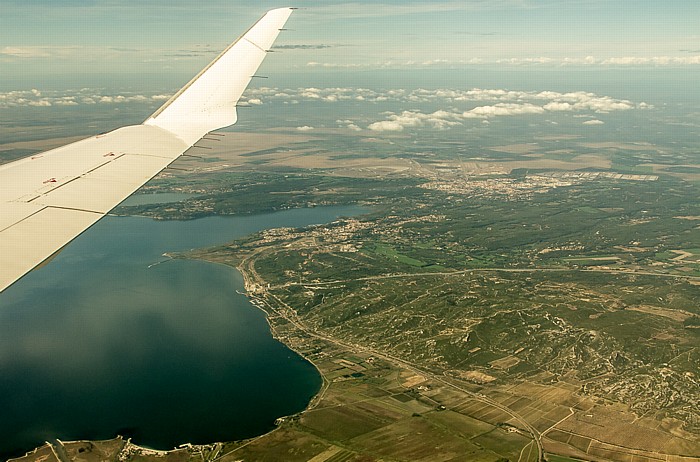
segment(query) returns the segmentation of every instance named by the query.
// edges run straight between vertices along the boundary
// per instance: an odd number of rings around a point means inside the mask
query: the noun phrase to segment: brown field
[[[587,449],[591,443],[591,439],[578,435],[572,434],[569,440],[568,444],[570,444],[570,445],[578,448]]]
[[[20,459],[10,459],[9,462],[23,460],[21,461],[28,460],[38,462],[59,462],[58,458],[54,454],[51,448],[48,444],[44,444],[46,445],[40,447],[29,453],[24,457]]]
[[[332,446],[325,451],[311,458],[308,462],[339,462],[342,460],[348,460],[355,455],[351,452],[347,451],[337,446]]]
[[[513,458],[514,455],[518,455],[522,448],[528,444],[529,439],[515,432],[508,432],[500,428],[496,428],[491,431],[478,436],[471,440],[485,447],[497,447],[496,452],[503,457],[509,458],[511,460],[517,460],[517,457]]]
[[[364,409],[351,406],[344,406],[324,409],[316,409],[305,413],[300,422],[303,427],[313,434],[330,441],[345,441],[382,427],[390,422],[390,419],[385,419],[365,414]]]
[[[596,455],[607,458],[611,460],[623,462],[627,461],[632,462],[639,460],[647,460],[653,462],[666,461],[666,456],[662,454],[653,452],[645,452],[612,445],[595,441],[593,441],[588,450],[589,454]]]
[[[677,456],[675,455],[668,455],[667,458],[667,462],[697,462],[700,458],[696,457]]]
[[[432,389],[423,393],[423,395],[430,398],[437,404],[441,404],[449,408],[455,408],[464,403],[474,401],[472,398],[459,391],[452,388],[441,387]]]
[[[497,379],[492,376],[479,371],[471,370],[473,371],[456,371],[460,378],[467,381],[478,384],[483,384],[495,381]]]
[[[222,452],[226,455],[217,460],[221,462],[231,462],[243,460],[253,460],[263,462],[276,462],[282,460],[291,460],[306,461],[326,451],[332,446],[328,443],[317,438],[307,433],[287,428],[280,428],[262,438],[253,440],[240,449],[240,444],[232,445]]]
[[[488,149],[493,151],[510,153],[517,154],[525,154],[530,153],[540,148],[537,143],[524,143],[522,144],[516,144],[501,146],[497,146],[489,147]]]
[[[491,425],[455,411],[446,410],[444,411],[430,413],[429,418],[430,421],[446,428],[453,428],[456,433],[462,437],[467,438],[471,438],[482,433],[487,433],[495,428]]]
[[[540,140],[546,141],[569,140],[577,139],[581,138],[581,135],[568,134],[563,134],[561,135],[550,135],[536,136],[533,138]]]
[[[493,460],[494,453],[478,446],[465,439],[455,439],[444,429],[424,419],[412,418],[386,426],[353,439],[353,444],[364,448],[367,452],[390,458],[394,460],[431,461],[454,460],[457,456],[463,460]]]
[[[99,462],[116,458],[117,454],[122,450],[126,442],[120,438],[117,438],[112,440],[91,442],[89,441],[80,441],[68,443],[64,445],[67,455],[72,459],[80,458],[81,462]]]
[[[492,361],[489,363],[492,367],[504,370],[506,370],[518,364],[521,361],[517,357],[513,356],[508,356]]]
[[[568,161],[551,159],[540,159],[507,161],[503,162],[497,161],[465,162],[461,165],[465,171],[475,173],[501,173],[506,174],[515,169],[529,168],[530,169],[549,169],[574,170],[586,167],[590,167],[606,169],[611,167],[611,161],[603,156],[587,155],[580,155]]]
[[[606,142],[594,142],[592,143],[580,143],[581,146],[596,149],[618,149],[622,150],[643,151],[657,151],[658,147],[654,145],[647,143],[628,143]]]
[[[510,415],[489,404],[474,400],[454,409],[460,413],[493,425],[510,421],[511,417]]]
[[[508,407],[516,412],[521,413],[525,409],[532,405],[533,401],[527,398],[523,397],[518,397],[514,396],[513,398],[516,399],[510,404],[506,404],[504,401],[503,404],[508,406]]]
[[[558,429],[574,433],[600,441],[605,441],[615,445],[638,448],[646,451],[663,450],[669,442],[671,435],[637,425],[620,421],[619,416],[611,413],[606,413],[599,407],[589,417],[579,412],[556,427]]]
[[[653,172],[677,177],[687,181],[700,181],[700,174],[698,173],[676,172],[668,170],[669,165],[648,163],[643,165],[647,167],[651,167]],[[697,164],[693,164],[689,165],[681,165],[686,167],[697,167]],[[673,165],[678,167],[679,165]]]
[[[563,443],[546,438],[543,438],[542,442],[547,453],[573,458],[585,461],[602,462],[609,462],[608,460],[597,457],[572,447]]]
[[[546,433],[546,437],[552,440],[568,444],[571,438],[572,434],[570,433],[557,430],[553,430]],[[576,446],[579,447],[581,446]]]
[[[690,318],[694,315],[692,313],[682,310],[677,310],[664,308],[660,307],[640,305],[641,306],[626,307],[625,310],[635,311],[662,317],[673,320],[673,321],[682,322],[689,318]]]
[[[410,375],[405,378],[401,385],[406,388],[411,388],[420,384],[426,381],[425,377],[421,375]]]

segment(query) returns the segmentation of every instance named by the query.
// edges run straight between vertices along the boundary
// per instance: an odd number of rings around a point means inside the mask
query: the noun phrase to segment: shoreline
[[[219,441],[203,444],[195,444],[188,442],[184,442],[171,449],[156,449],[135,443],[121,435],[105,440],[88,440],[82,439],[67,441],[56,440],[52,443],[48,442],[31,450],[20,456],[7,459],[7,462],[22,462],[31,457],[37,456],[41,458],[46,453],[51,453],[60,462],[67,462],[59,454],[65,451],[65,446],[88,446],[120,444],[121,448],[118,452],[119,458],[137,456],[155,456],[161,458],[181,453],[182,451],[195,452],[210,451],[217,448],[222,449],[225,444],[238,444],[232,451],[214,456],[211,460],[215,460],[271,434],[279,430],[281,424],[288,419],[300,416],[304,413],[318,405],[330,384],[326,377],[317,364],[288,343],[277,333],[276,327],[271,320],[274,314],[265,309],[261,300],[253,295],[251,289],[255,285],[249,281],[249,275],[238,266],[232,266],[225,263],[200,258],[180,257],[176,255],[168,255],[169,259],[164,261],[171,261],[179,258],[200,261],[223,266],[240,274],[243,280],[245,293],[233,288],[237,294],[245,296],[250,303],[252,307],[264,313],[266,322],[272,338],[277,341],[312,365],[322,380],[319,390],[312,396],[304,409],[298,412],[277,417],[274,422],[275,427],[265,433],[241,440]]]
[[[321,386],[302,411],[276,419],[274,429],[257,436],[243,440],[195,445],[186,443],[168,451],[158,451],[136,445],[120,437],[104,442],[67,442],[63,453],[75,455],[68,459],[56,457],[59,462],[74,460],[89,445],[94,455],[97,445],[125,443],[109,456],[98,460],[141,460],[145,461],[208,460],[255,460],[275,454],[296,454],[290,461],[307,461],[315,457],[363,455],[365,447],[341,442],[322,425],[327,425],[327,417],[340,418],[347,416],[352,419],[338,424],[350,431],[359,412],[370,418],[376,417],[376,412],[391,412],[394,416],[383,428],[403,428],[410,436],[417,428],[434,438],[445,438],[429,423],[438,423],[440,428],[474,432],[466,441],[470,441],[482,433],[501,432],[504,439],[519,439],[519,453],[512,460],[522,461],[543,460],[544,454],[583,458],[591,456],[551,439],[549,433],[554,426],[542,431],[535,428],[523,416],[461,381],[409,363],[390,354],[337,338],[328,337],[308,328],[297,316],[295,310],[273,294],[267,292],[264,283],[252,267],[257,251],[227,263],[182,255],[178,257],[220,264],[239,271],[246,292],[236,291],[247,298],[253,306],[264,313],[272,337],[313,365],[323,380]],[[479,410],[488,409],[487,413],[501,413],[502,417],[483,420],[473,417],[469,409],[460,409],[466,401],[479,404]],[[47,444],[26,455],[26,459],[11,459],[12,462],[40,462],[39,451],[52,452],[51,444]],[[627,453],[651,454],[647,450],[611,445],[598,440],[595,444],[618,448]],[[358,365],[369,380],[361,379],[356,383],[349,375]],[[405,443],[400,440],[384,442],[395,451],[405,451]],[[479,451],[499,452],[500,444],[479,447]],[[693,457],[663,453],[688,462],[700,460]],[[574,412],[569,407],[561,422],[573,416]],[[355,383],[368,388],[352,393]],[[415,451],[421,451],[423,446],[417,445]]]
[[[223,265],[236,270],[241,275],[244,292],[233,286],[237,294],[245,296],[251,305],[263,312],[272,337],[313,365],[322,379],[322,385],[303,410],[277,419],[274,428],[255,437],[234,441],[194,445],[186,443],[168,451],[160,451],[135,445],[129,439],[116,454],[122,461],[141,456],[146,460],[179,460],[183,456],[212,461],[231,457],[243,460],[256,460],[254,454],[274,454],[277,449],[276,445],[297,450],[306,443],[297,443],[298,437],[312,437],[327,448],[315,454],[362,454],[362,448],[340,443],[335,438],[325,436],[323,429],[318,428],[319,416],[343,416],[342,409],[373,414],[386,406],[395,413],[402,409],[404,420],[395,420],[400,427],[404,421],[408,427],[423,422],[438,422],[444,426],[446,418],[469,418],[473,414],[459,408],[467,401],[480,403],[481,409],[490,409],[489,413],[501,413],[502,417],[480,421],[473,430],[477,436],[479,427],[485,425],[493,427],[487,431],[505,432],[509,438],[520,438],[524,442],[519,457],[511,460],[532,460],[535,456],[540,460],[547,454],[576,457],[591,456],[559,444],[548,435],[558,423],[543,430],[535,428],[528,419],[469,384],[443,373],[412,364],[389,353],[347,340],[324,335],[308,327],[297,315],[296,311],[277,296],[267,290],[268,286],[255,270],[254,263],[259,253],[257,249],[251,252],[232,259],[212,255],[212,260],[196,255],[179,254],[173,257]],[[383,378],[391,378],[391,386],[374,385],[382,394],[363,393],[351,394],[346,386],[352,379],[344,372],[338,372],[337,363],[341,369],[368,363],[379,369]],[[613,445],[596,440],[597,444],[643,454],[652,454],[645,450]],[[683,455],[662,453],[689,462],[697,460]],[[575,415],[570,406],[558,424]],[[456,420],[452,425],[471,427],[468,420]],[[43,459],[10,459],[14,462],[37,462]],[[34,450],[26,456],[36,455],[40,449],[52,449],[50,444]],[[94,444],[99,442],[70,442],[65,445]],[[366,409],[370,402],[378,405],[372,410]],[[109,442],[124,441],[120,436]],[[316,345],[313,351],[308,345]],[[60,462],[68,461],[57,457]]]

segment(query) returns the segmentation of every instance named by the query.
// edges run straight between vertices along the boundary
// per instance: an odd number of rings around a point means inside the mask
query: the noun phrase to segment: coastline
[[[23,462],[45,460],[45,456],[52,455],[58,462],[71,462],[63,454],[81,453],[88,449],[92,452],[96,449],[103,454],[103,447],[110,448],[114,446],[112,455],[120,460],[129,460],[133,456],[164,458],[171,456],[181,456],[184,452],[192,455],[208,453],[207,460],[215,460],[225,456],[279,430],[281,424],[291,418],[299,417],[307,411],[316,407],[331,384],[317,364],[288,342],[284,342],[284,337],[278,334],[275,324],[272,320],[274,313],[266,310],[261,299],[251,294],[255,286],[246,272],[239,266],[234,267],[225,263],[197,258],[187,258],[192,260],[196,260],[223,266],[240,274],[244,282],[245,294],[234,288],[237,294],[245,296],[252,306],[264,313],[266,322],[273,338],[311,364],[317,371],[322,381],[320,388],[311,398],[305,408],[299,412],[278,417],[275,421],[275,428],[269,431],[247,439],[203,444],[194,444],[186,442],[173,449],[165,450],[154,449],[133,442],[128,438],[118,435],[111,439],[95,441],[91,440],[78,440],[66,441],[56,440],[37,447],[16,458],[7,459],[7,462]],[[224,447],[230,444],[236,445],[232,450],[221,454]],[[169,259],[182,258],[177,256],[168,255]]]
[[[329,387],[318,365],[302,354],[279,334],[278,325],[271,317],[275,315],[249,293],[242,293],[247,291],[251,284],[246,281],[246,276],[232,264],[184,255],[192,249],[203,249],[215,244],[206,243],[194,247],[184,246],[180,249],[163,253],[159,253],[155,263],[149,262],[149,268],[174,259],[179,259],[212,263],[220,263],[241,273],[240,279],[231,273],[224,273],[219,285],[230,295],[235,292],[246,297],[246,301],[240,300],[241,304],[249,303],[262,312],[270,335],[268,336],[259,314],[254,311],[247,311],[247,316],[257,317],[260,331],[257,336],[266,338],[268,343],[272,340],[278,342],[277,349],[282,351],[282,359],[287,355],[290,359],[294,354],[293,362],[302,362],[308,376],[306,386],[297,388],[294,396],[284,399],[290,406],[283,406],[278,414],[272,413],[264,416],[266,424],[263,428],[252,426],[255,415],[251,414],[249,418],[241,418],[234,413],[229,412],[229,418],[239,422],[235,425],[245,428],[258,428],[251,432],[243,432],[237,441],[243,443],[275,431],[278,425],[287,419],[304,411],[317,403],[319,394]],[[347,207],[330,208],[330,215],[321,208],[315,208],[311,213],[293,214],[297,211],[285,211],[281,216],[283,224],[290,220],[295,224],[309,221],[313,223],[330,221],[336,219],[336,214],[348,214]],[[52,446],[41,443],[52,436],[49,432],[48,436],[36,438],[27,445],[18,445],[19,452],[8,452],[0,460],[31,460],[26,457],[34,454],[42,448],[49,450]],[[147,443],[140,445],[129,440],[129,444],[144,451],[156,451],[162,455],[172,451],[179,451],[181,444],[190,445],[190,440],[185,434],[183,440],[175,439],[167,446],[154,444],[158,449],[154,449]],[[259,223],[246,216],[241,229],[255,228],[266,229],[271,226],[279,226],[276,218],[270,219],[267,214],[262,214],[264,220]],[[48,440],[55,444],[78,445],[85,440],[83,432],[75,432],[76,438],[65,438],[63,443],[59,443],[52,439]],[[229,441],[226,435],[209,438],[197,438],[197,442],[208,444],[212,441]],[[127,441],[129,435],[119,436],[117,430],[113,433],[106,431],[98,434],[103,438],[122,438]],[[281,377],[278,372],[272,372],[272,381],[275,376]],[[225,232],[229,232],[231,226],[227,226]],[[51,459],[57,458],[52,454]],[[250,420],[251,424],[246,423]]]
[[[356,456],[391,457],[397,460],[419,460],[428,448],[422,443],[424,439],[439,442],[440,446],[431,446],[435,456],[470,453],[486,457],[482,460],[496,460],[501,456],[521,462],[536,462],[548,454],[592,461],[591,454],[557,442],[550,437],[553,425],[543,430],[535,428],[522,415],[482,392],[482,388],[446,374],[413,365],[388,353],[338,338],[329,337],[308,328],[297,316],[295,310],[266,289],[267,285],[257,274],[253,265],[257,252],[252,252],[233,261],[227,258],[225,262],[213,255],[211,260],[195,255],[182,255],[178,257],[217,263],[237,270],[241,275],[246,296],[252,305],[264,313],[272,336],[314,366],[322,379],[322,385],[303,410],[277,419],[275,427],[268,432],[244,440],[200,445],[184,444],[169,451],[158,451],[136,445],[120,437],[104,442],[62,442],[63,453],[74,457],[63,458],[48,444],[12,462],[46,461],[45,455],[53,455],[55,461],[84,460],[195,461],[286,460],[290,462],[338,460],[350,460]],[[108,454],[102,452],[102,445],[125,443]],[[697,458],[673,455],[683,462],[698,462]],[[104,455],[94,459],[84,459],[85,451]],[[576,416],[570,407],[560,422]],[[595,447],[608,448],[609,444],[596,440]],[[627,448],[635,454],[648,454],[641,450]],[[424,435],[420,440],[411,437],[417,433]]]

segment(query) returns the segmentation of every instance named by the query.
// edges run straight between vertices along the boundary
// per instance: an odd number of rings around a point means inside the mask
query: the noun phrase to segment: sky
[[[279,105],[311,104],[314,109],[296,108],[303,120],[294,123],[301,127],[337,125],[352,130],[407,132],[420,127],[444,130],[518,117],[529,121],[569,115],[575,123],[601,127],[606,121],[604,114],[651,115],[651,110],[695,115],[700,101],[696,78],[700,69],[700,2],[694,0],[647,1],[605,0],[298,0],[292,4],[268,0],[0,0],[0,128],[1,140],[58,135],[67,122],[82,135],[142,121],[269,9],[287,6],[298,6],[258,73],[270,79],[254,79],[243,98],[252,105],[277,105],[266,117],[279,113],[294,118]],[[314,103],[356,102],[357,106],[323,114],[330,122],[311,119],[320,113]],[[56,130],[38,132],[20,127],[38,123]],[[259,123],[250,112],[237,124]]]
[[[406,70],[491,68],[508,70],[525,67],[552,68],[700,68],[700,30],[697,26],[700,4],[697,0],[648,1],[608,0],[387,0],[380,1],[298,0],[291,5],[268,0],[215,0],[205,1],[163,0],[2,0],[0,8],[0,71],[5,85],[36,80],[37,74],[47,81],[56,76],[73,76],[78,82],[84,75],[115,76],[148,74],[193,75],[268,9],[285,6],[299,7],[288,23],[288,30],[277,41],[279,56],[264,65],[266,71],[316,74],[335,71],[398,69]]]

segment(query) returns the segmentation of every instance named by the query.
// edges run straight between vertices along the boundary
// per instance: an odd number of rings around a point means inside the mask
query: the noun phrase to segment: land
[[[121,439],[100,443],[53,443],[20,460],[110,460],[311,460],[315,462],[353,460],[506,460],[700,461],[700,232],[700,186],[690,150],[670,156],[666,147],[643,142],[594,142],[574,136],[541,137],[532,143],[503,144],[500,139],[479,148],[445,136],[415,140],[400,134],[381,138],[332,130],[310,135],[275,129],[266,134],[212,134],[143,191],[184,192],[196,196],[177,203],[122,207],[115,213],[150,216],[159,219],[189,219],[214,214],[244,214],[318,205],[360,204],[368,213],[305,229],[271,229],[222,246],[172,256],[208,260],[238,268],[244,276],[249,298],[266,311],[273,335],[314,363],[325,381],[322,390],[303,413],[281,419],[275,431],[251,440],[180,448],[170,452],[147,451]]]

